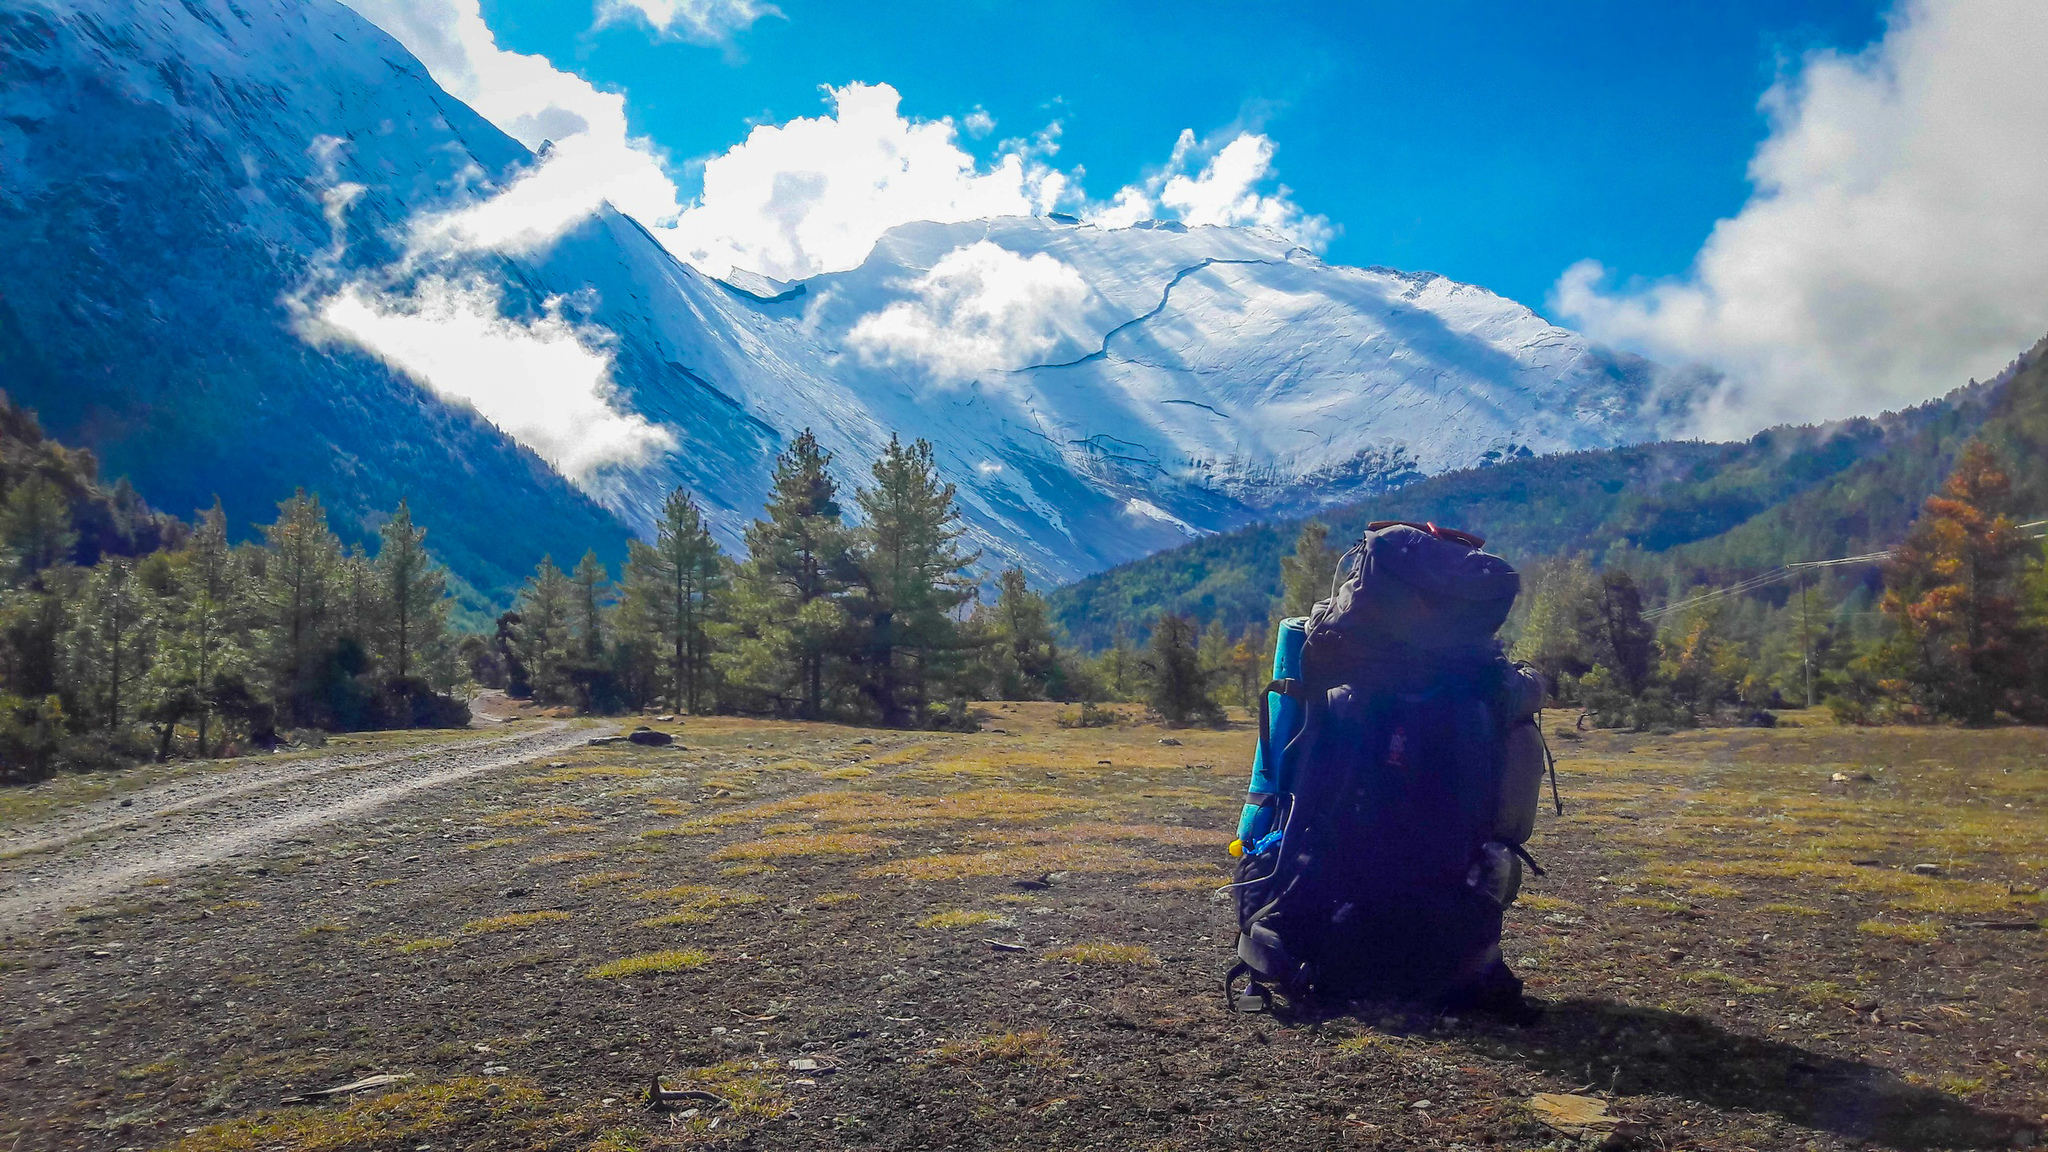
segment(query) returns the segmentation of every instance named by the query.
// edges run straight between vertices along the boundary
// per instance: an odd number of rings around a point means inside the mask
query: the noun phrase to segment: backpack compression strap
[[[1271,704],[1268,697],[1275,694],[1290,697],[1306,703],[1307,692],[1301,681],[1293,678],[1271,680],[1262,694],[1258,711],[1259,727],[1259,756],[1276,783],[1279,779],[1278,764],[1271,746]]]

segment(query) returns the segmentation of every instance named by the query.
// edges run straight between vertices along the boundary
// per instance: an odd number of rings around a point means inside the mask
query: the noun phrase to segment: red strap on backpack
[[[1368,532],[1374,532],[1395,526],[1407,526],[1426,533],[1440,540],[1457,543],[1475,549],[1482,548],[1486,542],[1484,538],[1471,533],[1455,529],[1439,527],[1433,523],[1419,523],[1407,521],[1374,521],[1366,526]]]

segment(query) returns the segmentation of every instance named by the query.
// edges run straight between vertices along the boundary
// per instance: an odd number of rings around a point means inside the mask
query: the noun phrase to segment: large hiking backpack
[[[1382,998],[1442,1005],[1520,1003],[1520,985],[1499,958],[1501,920],[1521,881],[1547,757],[1534,718],[1545,697],[1540,676],[1506,659],[1495,636],[1519,592],[1519,575],[1474,536],[1433,526],[1380,521],[1345,555],[1330,599],[1281,624],[1250,791],[1239,827],[1237,963],[1225,987],[1249,973],[1258,992],[1275,987],[1291,997]]]

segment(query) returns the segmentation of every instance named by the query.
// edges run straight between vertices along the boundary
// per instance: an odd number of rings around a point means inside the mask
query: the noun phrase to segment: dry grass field
[[[1570,717],[1549,716],[1568,812],[1544,817],[1531,848],[1547,869],[1510,917],[1506,952],[1547,1012],[1533,1027],[1417,1017],[1374,1006],[1316,1022],[1229,1013],[1220,994],[1235,925],[1221,886],[1251,739],[1249,726],[1172,732],[1130,718],[1116,728],[1062,729],[1055,705],[989,705],[982,733],[910,734],[792,723],[690,718],[672,748],[591,747],[461,781],[223,866],[173,873],[9,942],[0,953],[0,1145],[10,1149],[341,1150],[778,1148],[1672,1148],[2031,1147],[2048,1121],[2048,942],[2039,931],[2048,872],[2048,731],[1856,730],[1823,725],[1641,736],[1571,732]],[[1529,1106],[1538,1092],[1592,1097],[1618,1122],[1578,1128]],[[650,1109],[655,1079],[676,1098]]]

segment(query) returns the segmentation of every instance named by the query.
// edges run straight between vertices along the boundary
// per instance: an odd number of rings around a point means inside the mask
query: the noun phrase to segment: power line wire
[[[1694,605],[1740,594],[1777,583],[1808,571],[1864,563],[1883,561],[1892,557],[1891,549],[1862,555],[1788,564],[1729,586],[1644,612],[1644,620],[1654,619]]]
[[[1737,595],[1774,584],[1808,571],[1858,564],[1879,562],[1892,558],[1895,548],[1855,556],[1791,563],[1731,585],[1644,612],[1643,619],[1650,620],[1699,604]],[[2015,529],[2048,528],[2048,518],[2015,525]],[[2026,537],[2033,540],[2048,539],[2048,531]]]

